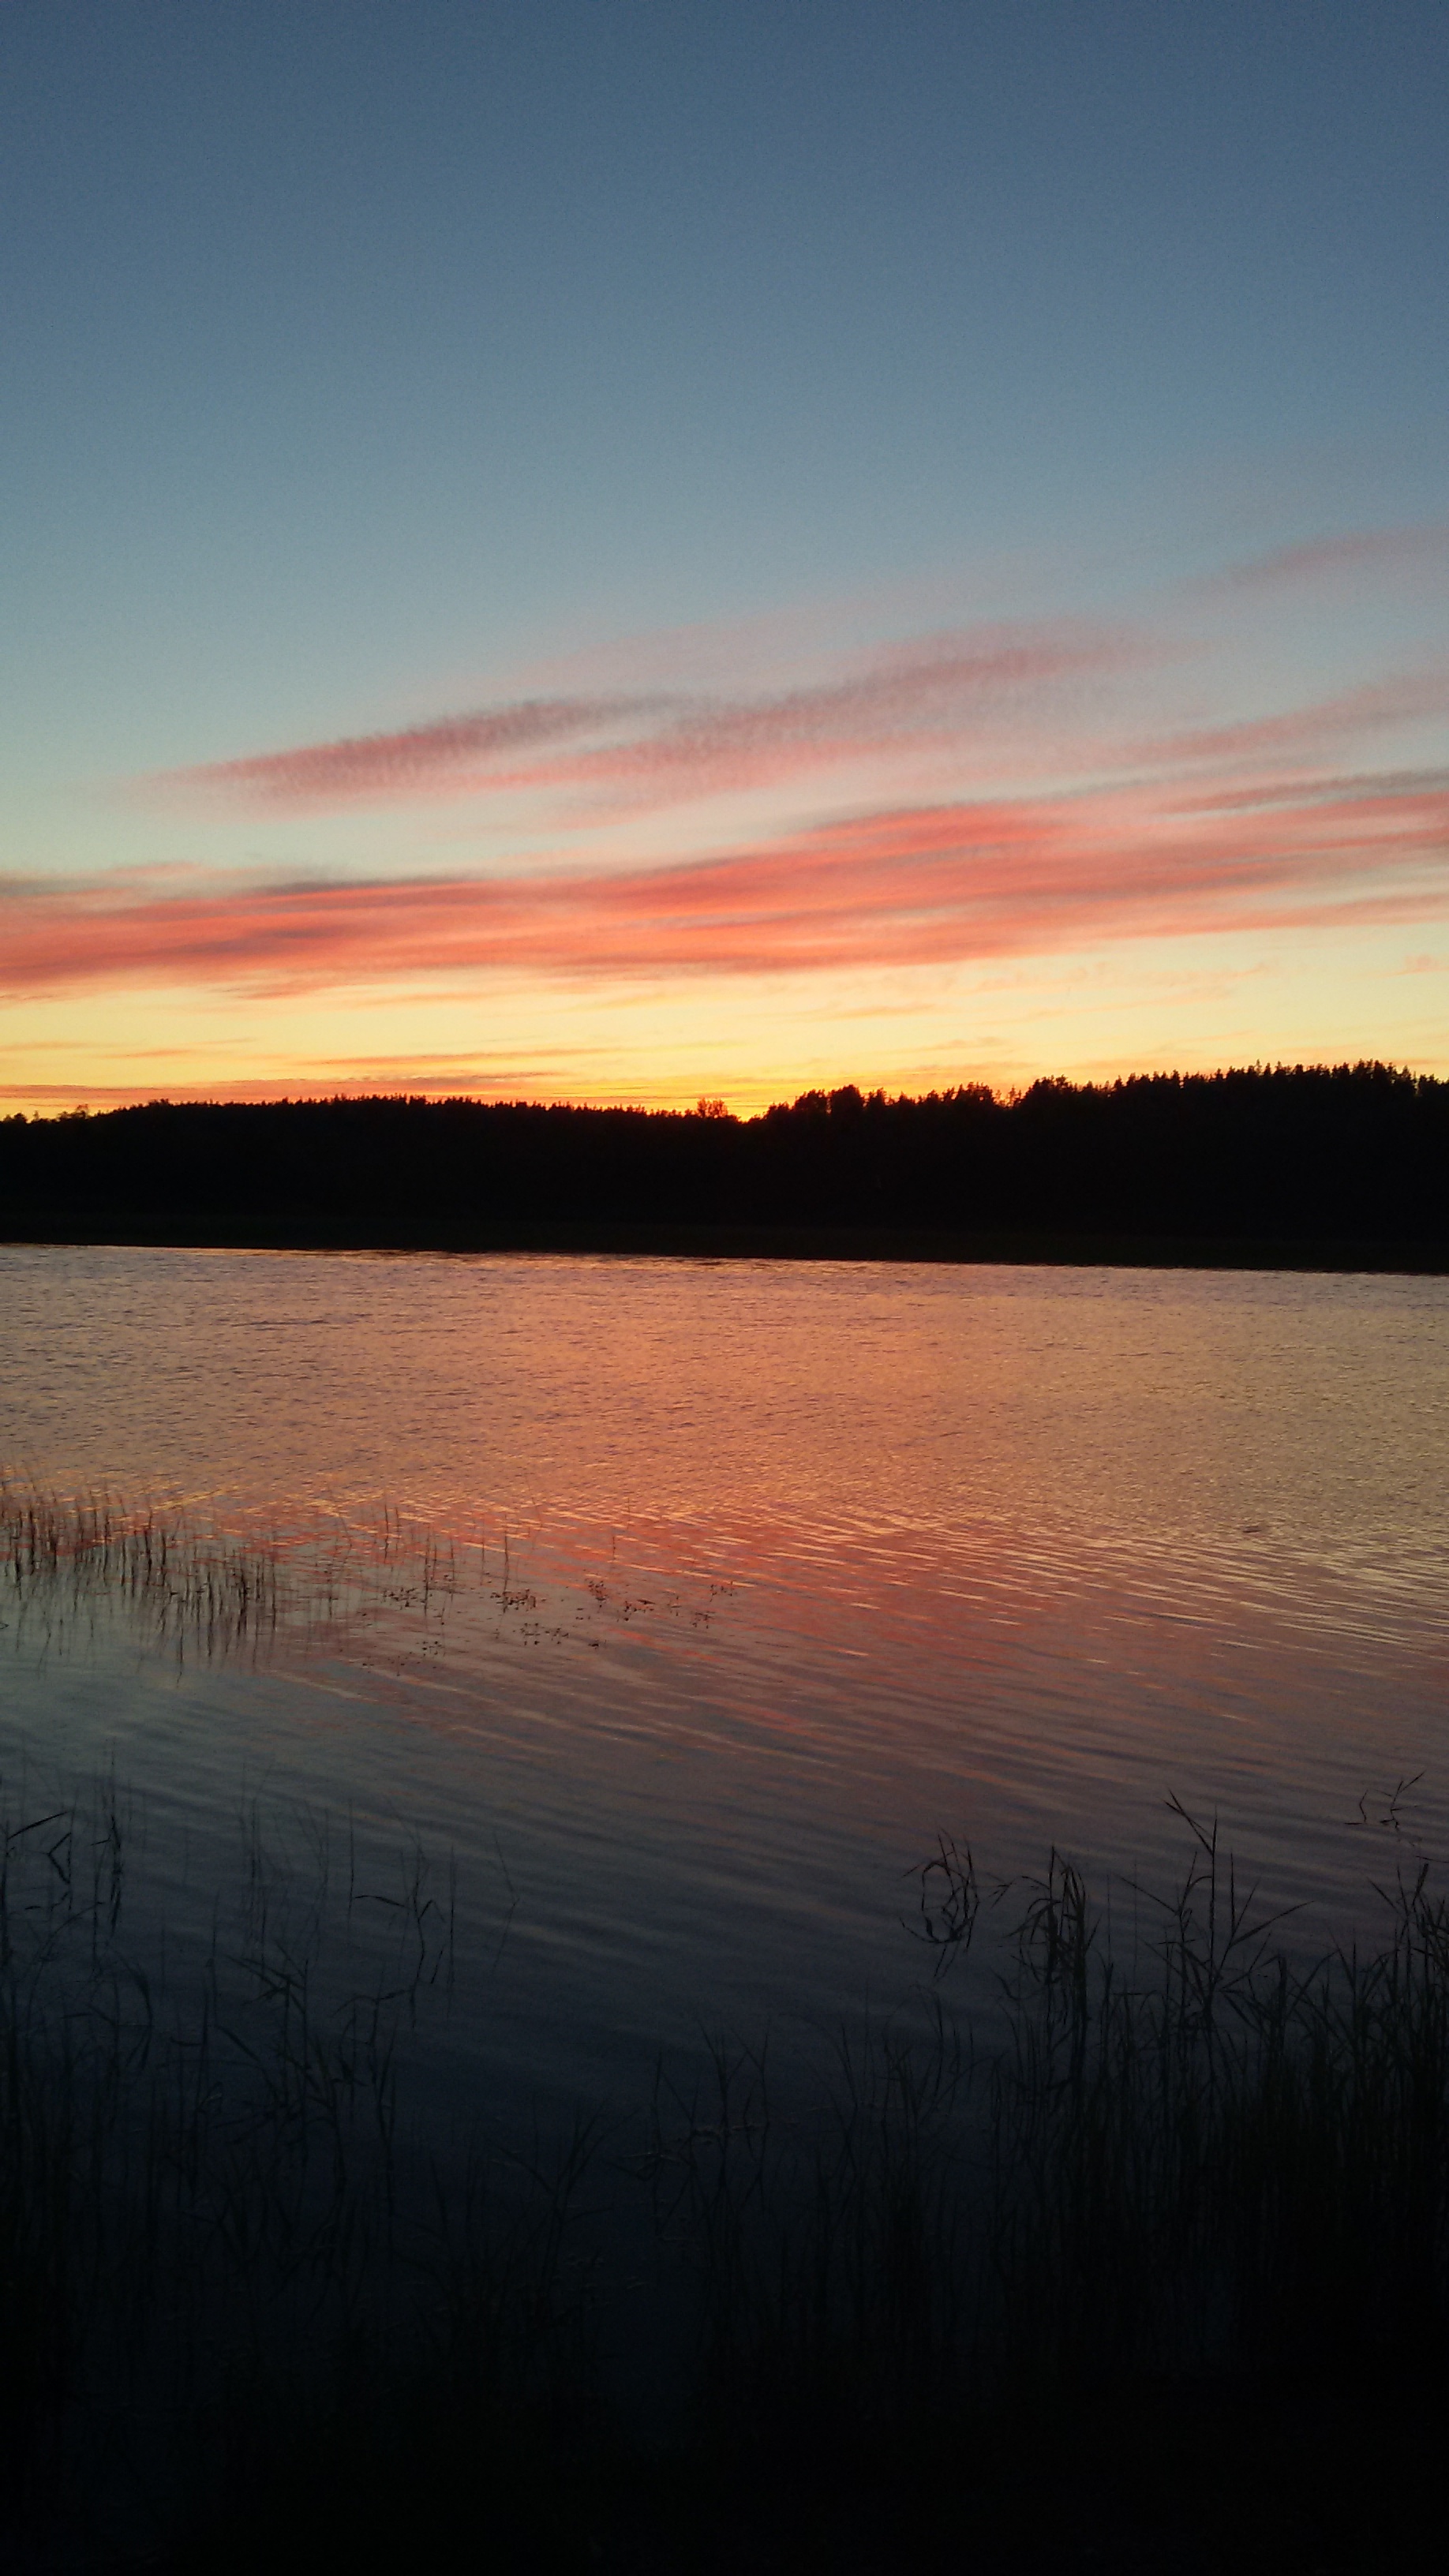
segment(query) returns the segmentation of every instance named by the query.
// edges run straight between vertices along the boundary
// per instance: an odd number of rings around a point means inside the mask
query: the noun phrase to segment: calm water
[[[0,1462],[43,1487],[156,1504],[222,1544],[247,1538],[285,1572],[288,1608],[274,1635],[165,1634],[127,1603],[18,1595],[0,1604],[0,1760],[11,1809],[110,1764],[134,1792],[149,1886],[177,1944],[204,1922],[248,1800],[277,1818],[351,1817],[375,1868],[416,1837],[439,1869],[454,1853],[469,2006],[449,2045],[519,2083],[593,2093],[629,2087],[656,2050],[705,2028],[825,2030],[865,2002],[894,2007],[921,1977],[908,1872],[946,1831],[1005,1876],[1064,1846],[1098,1873],[1166,1872],[1183,1849],[1166,1797],[1211,1814],[1269,1890],[1338,1920],[1395,1844],[1382,1816],[1400,1778],[1425,1775],[1400,1804],[1414,1849],[1449,1846],[1449,1281],[1395,1278],[568,1259],[293,1256],[0,1248]]]

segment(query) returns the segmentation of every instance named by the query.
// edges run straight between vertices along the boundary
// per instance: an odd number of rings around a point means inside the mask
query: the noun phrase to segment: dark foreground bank
[[[1101,1087],[1044,1082],[1007,1101],[978,1086],[913,1100],[840,1089],[739,1121],[704,1103],[695,1114],[391,1099],[149,1106],[90,1116],[0,1121],[0,1239],[326,1248],[606,1251],[734,1256],[1139,1262],[1439,1270],[1449,1266],[1449,1083],[1369,1064],[1138,1078]]]
[[[996,2571],[1374,2571],[1439,2551],[1449,2286],[1449,1908],[1418,1865],[1386,1879],[1375,1939],[1306,1964],[1255,1918],[1211,1832],[1189,1827],[1186,1874],[1124,1942],[1064,1860],[982,1907],[971,1856],[946,1842],[918,1876],[923,1975],[978,1948],[998,2009],[975,2050],[948,2008],[906,2030],[864,2030],[812,2073],[735,2042],[662,2079],[653,2102],[553,2133],[459,2141],[410,2120],[408,2035],[446,1987],[447,1923],[417,1892],[370,1986],[346,1982],[350,1889],[286,1876],[251,1836],[236,1915],[219,1906],[211,1954],[151,1977],[128,1945],[127,1802],[107,1783],[87,1802],[5,1821],[0,1907],[0,2565],[19,2570],[472,2569],[670,2576],[978,2565]]]

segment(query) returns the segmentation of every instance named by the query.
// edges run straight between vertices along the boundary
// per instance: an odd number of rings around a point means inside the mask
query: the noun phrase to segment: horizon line
[[[1078,1080],[1061,1073],[1036,1075],[1029,1083],[999,1087],[983,1080],[965,1081],[921,1092],[890,1092],[881,1084],[864,1091],[854,1082],[808,1089],[753,1111],[736,1111],[722,1095],[701,1094],[693,1104],[671,1105],[626,1098],[604,1100],[487,1096],[474,1091],[340,1090],[246,1096],[201,1093],[180,1099],[166,1093],[128,1098],[94,1109],[87,1100],[55,1111],[0,1110],[0,1126],[76,1124],[154,1111],[396,1107],[427,1109],[469,1108],[481,1111],[528,1111],[594,1116],[621,1115],[754,1125],[773,1114],[809,1108],[921,1106],[967,1099],[1008,1109],[1044,1092],[1102,1096],[1139,1086],[1186,1086],[1240,1079],[1379,1077],[1418,1088],[1449,1089],[1449,1077],[1373,1056],[1349,1060],[1259,1060],[1204,1068],[1136,1070],[1096,1080]]]

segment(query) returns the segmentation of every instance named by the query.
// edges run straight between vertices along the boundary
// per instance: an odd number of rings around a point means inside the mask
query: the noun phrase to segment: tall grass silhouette
[[[661,2070],[651,2101],[489,2129],[453,2116],[428,2071],[432,2040],[477,2005],[455,1993],[454,1879],[415,1847],[361,1857],[350,1824],[318,1815],[249,1809],[204,1938],[162,1941],[134,1801],[109,1777],[38,1803],[0,1799],[0,2523],[15,2567],[390,2563],[482,2520],[493,2567],[811,2565],[804,2540],[772,2559],[750,2517],[836,2536],[829,2564],[895,2567],[917,2544],[899,2519],[865,2557],[862,2517],[877,2490],[938,2550],[964,2480],[995,2566],[1046,2564],[1009,2550],[1020,2493],[1049,2478],[1043,2447],[1086,2478],[1105,2423],[1135,2423],[1181,2478],[1226,2407],[1239,2450],[1259,2419],[1277,2428],[1253,2501],[1281,2566],[1377,2566],[1363,2534],[1390,2510],[1371,2467],[1296,2539],[1272,2514],[1293,2457],[1330,2480],[1345,2442],[1441,2402],[1449,2321],[1449,1901],[1433,1868],[1396,1835],[1358,1936],[1308,1954],[1301,1925],[1262,1910],[1212,1823],[1176,1808],[1185,1857],[1175,1885],[1097,1891],[1061,1850],[1035,1878],[994,1885],[949,1834],[913,1872],[925,2013],[855,2028],[813,2065],[736,2036]],[[399,1520],[320,1566],[277,1547],[212,1540],[182,1517],[44,1498],[0,1490],[4,1583],[25,1616],[70,1617],[119,1592],[168,1643],[218,1653],[366,1599],[375,1583],[448,1583],[452,1569]]]
[[[7,2301],[0,2430],[11,2528],[47,2548],[129,2532],[153,2552],[216,2497],[312,2494],[330,2457],[357,2511],[397,2510],[415,2451],[451,2424],[464,2460],[480,2450],[522,2533],[521,2464],[584,2521],[722,2461],[800,2462],[843,2444],[885,2459],[975,2426],[1032,2423],[1116,2389],[1311,2379],[1331,2353],[1394,2383],[1434,2383],[1449,2314],[1449,1911],[1422,1864],[1385,1885],[1380,1938],[1302,1964],[1254,1912],[1211,1825],[1192,1825],[1185,1872],[1125,1941],[1066,1858],[982,1908],[969,1853],[934,1860],[931,1920],[976,1960],[989,2037],[935,1995],[925,2026],[865,2029],[806,2079],[761,2049],[721,2044],[688,2081],[677,2070],[636,2113],[491,2143],[431,2133],[409,2097],[419,2024],[447,2007],[452,1938],[446,1887],[405,1852],[386,1891],[360,1884],[355,1851],[314,1818],[284,1846],[251,1817],[209,1948],[160,1974],[128,1949],[127,1801],[107,1782],[84,1800],[0,1823],[0,2271]]]
[[[33,1632],[55,1635],[117,1613],[128,1618],[148,1644],[184,1658],[255,1660],[280,1645],[326,1643],[398,1606],[426,1611],[458,1588],[457,1551],[427,1526],[384,1502],[358,1516],[315,1510],[287,1530],[260,1530],[245,1536],[215,1526],[195,1507],[151,1503],[137,1508],[104,1490],[65,1495],[0,1469],[0,1590]]]

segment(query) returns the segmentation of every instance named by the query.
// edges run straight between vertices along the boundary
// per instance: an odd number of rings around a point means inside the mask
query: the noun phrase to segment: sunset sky
[[[756,1106],[819,1084],[918,1090],[964,1081],[1371,1055],[1449,1073],[1449,18],[1441,0],[707,0],[9,0],[0,15],[4,571],[0,687],[0,1109],[365,1090]]]

